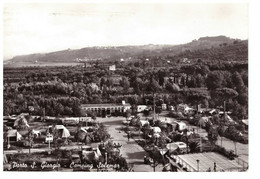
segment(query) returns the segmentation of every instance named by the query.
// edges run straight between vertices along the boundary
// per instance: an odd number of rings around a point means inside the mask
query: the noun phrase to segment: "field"
[[[4,67],[12,67],[16,68],[23,67],[38,67],[55,66],[73,66],[84,65],[76,62],[45,62],[33,63],[27,62],[29,63],[25,62],[16,62],[14,63],[8,63],[4,64]]]

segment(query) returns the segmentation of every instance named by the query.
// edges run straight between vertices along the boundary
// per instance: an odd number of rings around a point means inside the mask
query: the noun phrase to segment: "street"
[[[120,149],[122,156],[126,158],[127,163],[132,164],[133,164],[133,170],[136,172],[153,172],[153,167],[149,166],[151,165],[144,164],[144,155],[148,156],[144,149],[135,142],[134,139],[130,138],[128,142],[127,134],[125,132],[121,131],[120,132],[120,127],[122,127],[123,126],[122,121],[126,120],[125,119],[124,117],[110,117],[108,118],[97,118],[98,121],[103,123],[107,128],[109,133],[111,136],[111,140],[116,143],[120,143],[122,146]],[[162,165],[158,165],[156,168],[156,171],[162,171]]]

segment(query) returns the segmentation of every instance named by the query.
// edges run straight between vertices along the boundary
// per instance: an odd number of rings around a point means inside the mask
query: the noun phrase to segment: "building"
[[[140,113],[138,112],[143,112],[145,110],[150,108],[146,105],[137,105],[137,112]]]
[[[111,71],[115,71],[116,70],[116,66],[115,65],[111,65],[110,67],[109,65],[109,70]]]
[[[107,117],[106,116],[108,115],[119,116],[124,114],[127,110],[131,110],[131,105],[129,103],[125,103],[123,100],[122,104],[106,103],[108,104],[82,104],[81,106],[82,110],[86,111],[91,111],[96,112],[97,116]]]

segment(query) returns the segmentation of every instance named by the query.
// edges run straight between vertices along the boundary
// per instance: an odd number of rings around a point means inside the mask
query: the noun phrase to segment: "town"
[[[3,92],[4,96],[4,171],[88,171],[92,172],[109,171],[159,172],[163,171],[178,172],[214,172],[247,171],[248,167],[248,80],[247,41],[230,39],[208,50],[186,51],[174,56],[160,54],[144,53],[134,56],[105,59],[74,58],[76,65],[45,66],[39,65],[39,59],[30,66],[4,66]],[[215,39],[208,37],[200,40],[208,42]],[[105,50],[100,48],[91,50]]]

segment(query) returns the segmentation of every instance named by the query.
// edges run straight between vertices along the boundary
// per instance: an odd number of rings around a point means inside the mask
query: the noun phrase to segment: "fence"
[[[242,159],[238,157],[238,158],[235,159],[235,160],[239,165],[243,166],[243,169],[244,171],[248,169],[249,165],[248,167],[248,162],[247,162]]]

